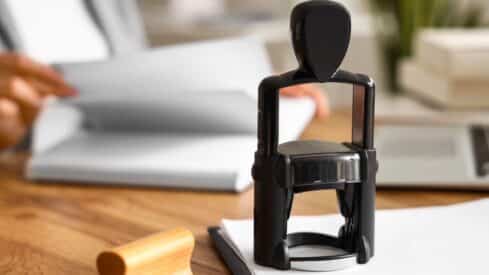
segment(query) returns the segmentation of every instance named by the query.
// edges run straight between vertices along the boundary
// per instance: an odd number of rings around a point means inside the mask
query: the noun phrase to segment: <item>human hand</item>
[[[280,89],[280,94],[291,97],[309,97],[313,99],[315,103],[316,107],[316,114],[315,112],[316,117],[322,118],[327,117],[330,113],[330,109],[329,102],[327,96],[322,89],[315,85],[311,84],[304,84],[300,85],[296,85]]]
[[[60,74],[53,69],[45,65],[36,62],[24,56],[13,53],[0,53],[0,150],[7,148],[16,144],[21,140],[31,126],[40,110],[43,102],[45,98],[52,95],[57,96],[71,96],[76,94],[75,90],[67,85]]]

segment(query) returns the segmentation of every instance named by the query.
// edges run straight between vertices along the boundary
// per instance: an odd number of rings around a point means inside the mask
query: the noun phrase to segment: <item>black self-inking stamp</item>
[[[258,146],[252,171],[254,182],[254,259],[257,264],[283,270],[293,269],[312,270],[331,270],[344,268],[352,263],[365,264],[374,254],[374,241],[375,177],[377,169],[376,152],[374,148],[374,102],[375,90],[374,83],[368,76],[352,73],[338,69],[349,46],[351,25],[349,13],[343,6],[335,2],[318,0],[302,3],[295,7],[291,16],[291,29],[294,51],[299,63],[299,68],[281,75],[268,77],[262,81],[259,88],[258,135]],[[353,84],[352,131],[352,142],[340,144],[320,141],[292,141],[278,145],[279,127],[279,89],[289,86],[315,82],[331,82]],[[345,220],[337,236],[306,232],[287,234],[287,224],[293,203],[294,195],[298,193],[326,189],[336,190],[340,212]],[[292,255],[291,251],[302,246],[322,246],[332,248],[337,253],[311,256]]]

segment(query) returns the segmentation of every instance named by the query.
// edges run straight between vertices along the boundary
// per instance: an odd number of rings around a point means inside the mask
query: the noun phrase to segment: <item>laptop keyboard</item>
[[[472,143],[475,160],[476,168],[476,172],[479,177],[483,177],[489,175],[489,126],[481,126],[479,125],[471,127],[471,133]]]

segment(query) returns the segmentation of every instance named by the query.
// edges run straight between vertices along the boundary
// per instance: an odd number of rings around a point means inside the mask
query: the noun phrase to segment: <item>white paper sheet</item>
[[[67,81],[79,91],[80,96],[66,101],[82,111],[88,121],[99,126],[105,131],[117,130],[136,131],[194,132],[231,133],[243,133],[256,135],[256,126],[258,87],[262,79],[273,74],[264,45],[260,40],[249,36],[229,39],[199,42],[164,47],[118,57],[107,61],[59,65],[57,68],[62,72]],[[284,98],[281,102],[281,125],[285,124],[284,137],[296,138],[313,114],[314,107],[311,100]]]
[[[382,210],[376,212],[376,227],[375,256],[367,265],[358,265],[350,269],[332,272],[316,272],[312,274],[371,275],[458,275],[462,274],[479,275],[489,274],[489,266],[487,262],[487,250],[489,246],[489,199],[467,203],[442,207],[395,210]],[[244,258],[253,269],[256,275],[294,274],[299,275],[312,273],[296,271],[283,272],[259,266],[253,263],[253,249],[252,222],[248,220],[233,221],[225,219],[222,224],[225,231],[228,236],[240,250]],[[339,215],[308,217],[292,217],[289,223],[289,232],[309,231],[335,234],[342,222]]]
[[[137,101],[143,98],[156,98],[177,93],[183,95],[187,92],[195,92],[204,93],[243,91],[248,95],[254,98],[258,97],[257,88],[262,79],[272,74],[271,65],[264,44],[258,39],[251,37],[238,37],[235,38],[187,43],[150,49],[142,52],[137,52],[98,62],[92,62],[58,65],[57,69],[61,71],[67,82],[77,88],[83,101],[107,102],[124,100],[128,102]]]

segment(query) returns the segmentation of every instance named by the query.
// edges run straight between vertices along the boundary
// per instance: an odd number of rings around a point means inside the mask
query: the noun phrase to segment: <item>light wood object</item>
[[[101,253],[97,259],[97,268],[100,275],[147,275],[151,274],[172,275],[192,275],[190,263],[195,241],[192,233],[188,230],[181,228],[175,229],[151,235],[122,246]]]
[[[230,274],[214,249],[207,233],[207,226],[218,225],[223,217],[233,219],[251,218],[253,211],[253,190],[249,189],[241,194],[182,190],[120,187],[109,187],[89,185],[63,184],[59,182],[37,184],[25,180],[22,174],[27,157],[26,153],[0,156],[0,275],[34,274],[65,275],[96,275],[96,257],[100,252],[158,232],[181,226],[193,231],[196,240],[192,263],[193,275],[203,275]],[[462,192],[410,189],[411,190],[379,189],[377,195],[377,208],[386,209],[450,204],[483,198],[489,198],[489,193],[477,192]],[[341,141],[349,139],[351,118],[348,114],[335,112],[329,120],[314,120],[304,133],[303,138],[326,139],[334,141]],[[309,215],[337,213],[337,202],[334,192],[324,191],[298,195],[294,204],[293,213],[299,215]]]

